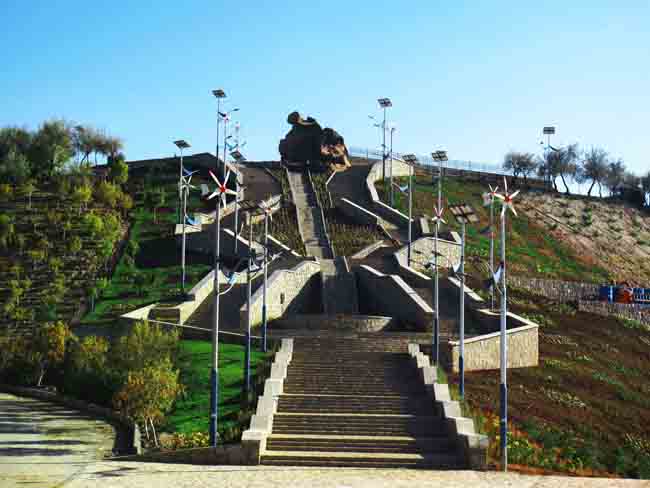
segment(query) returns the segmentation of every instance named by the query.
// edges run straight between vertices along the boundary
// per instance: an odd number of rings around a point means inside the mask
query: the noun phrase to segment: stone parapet
[[[319,315],[300,314],[294,315],[274,321],[272,326],[274,330],[283,329],[300,329],[327,332],[349,331],[354,332],[376,332],[381,331],[395,324],[396,320],[392,317],[379,316],[336,314],[338,315]]]
[[[423,383],[434,403],[433,407],[436,415],[444,419],[444,423],[447,433],[454,441],[458,453],[465,461],[468,469],[483,470],[487,468],[487,453],[489,442],[487,436],[476,433],[472,419],[466,418],[462,416],[459,403],[452,400],[447,384],[437,383],[437,373],[435,367],[430,366],[429,357],[421,352],[418,344],[410,343],[408,347],[408,351]]]
[[[573,301],[589,299],[594,300],[598,298],[600,286],[599,284],[579,282],[573,282],[524,277],[513,275],[508,275],[508,285],[524,289],[553,300],[561,302]]]

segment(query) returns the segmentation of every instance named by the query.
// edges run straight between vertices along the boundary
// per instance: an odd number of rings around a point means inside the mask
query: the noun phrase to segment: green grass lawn
[[[180,380],[185,388],[185,393],[176,403],[174,409],[167,417],[163,431],[188,434],[194,432],[207,432],[210,400],[210,376],[212,360],[212,346],[210,342],[189,340],[182,340],[180,344],[178,363],[180,370]],[[218,423],[220,432],[224,430],[238,425],[238,414],[241,409],[241,394],[243,383],[244,347],[240,345],[220,344],[219,349],[219,418]],[[255,374],[258,364],[264,363],[265,355],[254,350],[251,359],[251,368]]]

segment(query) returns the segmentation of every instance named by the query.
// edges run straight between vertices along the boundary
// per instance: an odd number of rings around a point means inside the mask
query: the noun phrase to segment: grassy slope
[[[181,372],[180,381],[186,388],[183,398],[176,402],[174,409],[168,416],[164,430],[170,432],[190,433],[195,432],[208,432],[208,418],[210,397],[211,343],[202,341],[183,340],[180,344],[179,364]],[[237,425],[237,415],[240,410],[240,394],[243,384],[243,372],[244,350],[242,345],[220,344],[219,351],[219,431]],[[257,365],[263,361],[265,354],[254,351],[251,358],[252,369],[254,373]]]
[[[606,279],[607,272],[593,263],[588,256],[577,254],[569,247],[556,239],[534,220],[520,213],[518,217],[513,218],[509,213],[507,224],[507,260],[511,273],[576,281],[601,281]],[[470,183],[455,179],[449,178],[443,181],[443,203],[446,209],[450,204],[465,202],[471,204],[480,217],[480,223],[467,226],[467,241],[468,271],[478,273],[481,268],[480,263],[487,263],[489,252],[489,236],[480,234],[480,230],[489,225],[489,208],[483,207],[481,194],[486,189],[476,183]],[[437,187],[431,185],[431,177],[417,177],[413,202],[413,216],[426,215],[431,216],[437,195]],[[396,207],[404,213],[408,212],[408,195],[395,191]],[[444,229],[460,231],[460,225],[455,222],[451,213],[447,209],[443,215],[448,224]],[[384,201],[388,200],[383,183],[377,183],[379,195]],[[406,184],[407,178],[399,178],[400,184]],[[495,216],[499,209],[495,209]]]
[[[82,324],[110,324],[120,315],[142,306],[176,294],[180,291],[181,272],[180,255],[173,236],[173,226],[176,221],[175,206],[177,197],[175,184],[166,184],[167,198],[167,207],[158,210],[156,223],[152,212],[144,208],[141,195],[134,195],[133,223],[130,238],[139,242],[140,248],[135,260],[136,270],[148,277],[148,283],[144,295],[139,295],[135,284],[125,279],[125,261],[124,256],[118,264],[109,285],[96,305],[95,311],[87,314],[82,320]],[[188,289],[194,285],[211,269],[210,258],[188,253],[187,258],[186,276]],[[193,213],[193,209],[201,209],[199,198],[195,193],[188,201],[188,213]]]

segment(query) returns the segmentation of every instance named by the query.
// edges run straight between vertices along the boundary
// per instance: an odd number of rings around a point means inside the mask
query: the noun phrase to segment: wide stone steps
[[[328,435],[318,436],[303,436],[274,434],[267,439],[267,451],[309,451],[332,452],[407,453],[436,453],[447,452],[453,448],[449,439],[445,437],[427,437],[429,438],[366,436],[332,436]]]
[[[283,451],[267,451],[262,455],[261,464],[266,465],[301,466],[344,467],[375,468],[404,468],[457,469],[461,467],[455,455],[451,454],[430,454],[426,455],[411,453],[376,453],[348,452],[321,452]]]

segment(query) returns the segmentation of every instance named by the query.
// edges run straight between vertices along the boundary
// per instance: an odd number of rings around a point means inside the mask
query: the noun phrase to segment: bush
[[[123,372],[128,371],[140,370],[166,358],[175,360],[178,348],[179,334],[177,329],[167,332],[157,325],[152,325],[144,320],[135,324],[130,334],[121,337],[112,350],[112,365]]]

